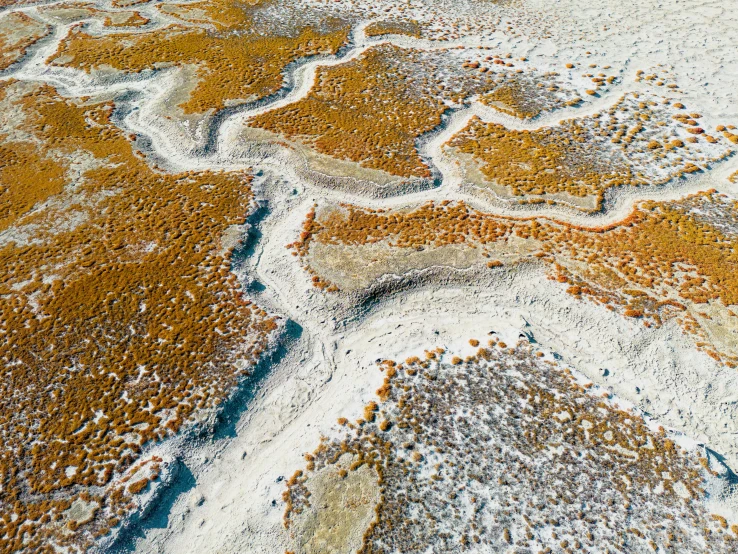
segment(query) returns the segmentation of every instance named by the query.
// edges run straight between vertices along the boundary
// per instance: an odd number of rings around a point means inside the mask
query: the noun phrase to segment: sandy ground
[[[152,552],[284,552],[287,537],[282,526],[282,480],[303,465],[302,454],[314,449],[321,435],[332,431],[339,416],[357,417],[383,379],[373,364],[378,357],[402,358],[439,345],[462,352],[469,337],[483,338],[492,330],[513,343],[522,330],[597,383],[638,406],[658,420],[721,453],[733,467],[738,467],[738,374],[696,351],[675,326],[651,331],[593,304],[574,299],[548,280],[543,270],[532,267],[501,275],[497,281],[483,285],[427,286],[395,295],[363,308],[341,305],[341,299],[316,293],[298,262],[284,247],[297,237],[305,213],[317,199],[341,200],[379,208],[411,205],[431,199],[462,199],[479,208],[497,213],[520,213],[516,207],[467,195],[457,168],[443,157],[442,144],[474,115],[510,126],[536,128],[570,115],[593,113],[626,92],[647,86],[631,82],[636,70],[668,66],[678,82],[685,103],[703,110],[706,124],[737,122],[738,52],[732,39],[738,26],[738,2],[627,0],[614,3],[603,0],[522,0],[522,12],[545,21],[552,39],[486,37],[483,42],[527,57],[540,66],[561,62],[622,64],[624,84],[585,107],[524,124],[475,104],[452,115],[443,130],[421,146],[444,177],[440,188],[382,200],[315,187],[301,177],[290,154],[249,151],[237,138],[245,117],[307,95],[318,66],[341,62],[317,58],[297,68],[290,91],[274,105],[246,108],[221,122],[214,152],[203,148],[206,134],[196,121],[188,130],[158,117],[180,76],[177,70],[106,78],[43,65],[70,26],[56,24],[54,32],[35,47],[28,59],[0,76],[49,82],[69,96],[132,93],[121,107],[121,125],[144,138],[147,155],[165,167],[188,169],[256,167],[263,174],[258,180],[267,215],[259,226],[254,251],[238,272],[257,300],[294,321],[284,355],[256,382],[253,397],[236,407],[235,423],[225,433],[197,444],[172,446],[181,463],[178,480],[151,515],[120,544],[120,549]],[[593,216],[560,207],[545,207],[536,212],[595,226],[622,219],[639,198],[668,199],[711,188],[735,193],[738,189],[726,179],[738,166],[735,157],[707,174],[656,189],[620,192],[607,199],[607,212]],[[359,27],[345,59],[356,56],[377,41],[368,41]],[[141,8],[154,25],[166,24],[154,6]],[[404,36],[386,39],[404,46],[431,47]],[[94,31],[108,32],[93,20]],[[36,16],[36,7],[22,9]]]

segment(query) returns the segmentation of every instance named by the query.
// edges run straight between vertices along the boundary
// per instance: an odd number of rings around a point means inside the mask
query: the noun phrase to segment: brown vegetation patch
[[[295,35],[264,34],[269,30],[253,26],[253,10],[266,1],[243,4],[223,0],[216,3],[191,4],[181,9],[182,23],[148,33],[124,34],[96,37],[78,28],[62,41],[56,54],[51,57],[51,65],[62,65],[89,71],[105,67],[128,72],[187,64],[192,64],[198,67],[198,83],[188,100],[180,105],[186,114],[218,110],[233,103],[260,99],[276,92],[283,84],[283,71],[288,64],[300,58],[318,54],[334,54],[347,42],[348,26],[339,20],[331,19],[322,22],[320,28],[310,24],[303,25]],[[211,23],[215,29],[196,28],[187,23]],[[197,14],[197,18],[186,19],[188,14]]]
[[[65,166],[61,161],[47,158],[42,155],[33,147],[25,143],[7,141],[7,136],[0,133],[0,232],[8,228],[18,218],[29,211],[36,205],[62,190],[65,183]]]
[[[494,123],[484,123],[476,118],[468,128],[449,142],[449,146],[461,153],[470,155],[481,164],[481,171],[489,181],[508,188],[513,195],[529,194],[536,195],[554,194],[563,192],[580,197],[601,194],[608,186],[634,184],[636,180],[627,166],[610,163],[594,148],[590,137],[576,133],[571,129],[548,128],[538,131],[514,131]]]
[[[137,5],[146,4],[151,0],[112,0],[111,5],[117,8],[123,8]]]
[[[567,120],[556,126],[530,131],[515,131],[494,123],[484,123],[478,118],[473,119],[468,127],[450,140],[447,146],[457,153],[470,156],[488,182],[505,188],[514,195],[542,196],[563,193],[576,197],[596,197],[599,210],[605,190],[612,187],[639,185],[655,186],[679,176],[699,171],[699,166],[724,158],[733,150],[727,142],[708,148],[704,145],[688,147],[678,137],[679,132],[689,133],[688,123],[677,116],[673,117],[677,127],[664,131],[665,122],[670,120],[668,107],[651,100],[639,100],[639,95],[628,95],[606,112],[588,118]]]
[[[6,374],[0,385],[0,508],[0,550],[53,551],[55,545],[87,549],[94,538],[105,534],[136,505],[130,500],[141,484],[127,486],[118,481],[140,456],[144,445],[175,433],[198,412],[216,407],[249,372],[276,327],[276,321],[243,296],[230,267],[229,252],[223,253],[220,238],[229,226],[243,224],[252,204],[249,175],[206,172],[168,174],[154,171],[134,153],[128,138],[109,121],[113,106],[107,103],[84,105],[60,98],[51,87],[5,82],[0,95],[23,115],[15,131],[29,140],[10,143],[17,161],[10,169],[27,195],[17,202],[24,207],[40,196],[50,198],[47,207],[28,214],[16,213],[0,248],[0,352]],[[78,498],[96,501],[101,507],[91,521],[62,530],[63,513]],[[52,188],[45,186],[26,164],[47,163],[58,179]],[[59,190],[67,164],[77,164],[78,177]],[[152,470],[150,481],[158,478],[158,471]]]
[[[573,296],[589,298],[627,316],[641,318],[646,325],[661,325],[664,319],[676,318],[685,330],[694,334],[704,343],[701,348],[717,359],[733,366],[738,360],[734,339],[708,336],[709,318],[700,315],[707,307],[728,315],[730,306],[738,305],[738,244],[736,203],[716,193],[704,193],[676,202],[644,202],[623,222],[600,229],[587,229],[543,218],[520,219],[489,215],[473,210],[463,203],[429,203],[410,211],[367,210],[351,206],[326,207],[306,218],[300,241],[292,245],[300,256],[308,256],[314,241],[327,245],[360,246],[380,243],[396,249],[416,249],[460,245],[481,250],[488,257],[495,256],[500,246],[519,238],[539,245],[537,251],[520,255],[517,259],[530,258],[550,263],[553,278],[566,285]]]
[[[318,69],[315,86],[308,97],[296,103],[264,114],[253,119],[250,124],[292,137],[298,137],[322,153],[359,163],[363,166],[405,177],[430,177],[430,170],[418,153],[415,142],[418,137],[441,124],[441,116],[447,109],[439,97],[427,94],[428,83],[423,76],[413,74],[409,66],[422,54],[387,45],[373,48],[356,60],[333,68]]]
[[[575,106],[582,102],[580,98],[570,93],[567,94],[555,84],[555,79],[558,75],[554,73],[541,74],[513,71],[508,71],[500,74],[506,76],[499,86],[490,92],[480,96],[479,101],[501,112],[523,119],[534,118],[545,112],[568,106]],[[502,58],[497,57],[491,61],[504,63]]]
[[[64,24],[68,24],[86,19],[97,19],[106,27],[120,28],[125,27],[139,27],[147,24],[150,20],[137,11],[114,11],[97,8],[94,3],[78,2],[68,2],[66,3],[49,5],[40,7],[39,10],[44,16],[50,17]]]
[[[110,12],[111,14],[106,17],[104,21],[104,26],[109,27],[139,27],[148,24],[150,20],[137,12],[132,12],[123,14],[123,17],[116,17],[115,12]]]
[[[365,32],[366,36],[371,37],[387,35],[405,35],[420,39],[422,26],[417,21],[409,20],[390,19],[374,22],[365,28]]]

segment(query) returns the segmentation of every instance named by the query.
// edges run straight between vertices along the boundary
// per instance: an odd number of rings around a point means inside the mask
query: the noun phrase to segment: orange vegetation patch
[[[359,163],[363,166],[405,177],[430,177],[430,170],[418,153],[415,143],[417,137],[437,127],[446,108],[441,100],[425,93],[422,82],[412,76],[405,63],[411,63],[415,53],[392,46],[381,46],[370,50],[358,59],[332,68],[320,68],[316,77],[316,85],[306,98],[296,103],[264,114],[253,119],[250,124],[292,137],[300,137],[320,152]]]
[[[366,36],[371,37],[387,35],[403,35],[420,38],[422,26],[417,21],[411,20],[402,20],[393,19],[374,22],[369,25],[365,28],[365,32]]]
[[[279,90],[283,84],[283,71],[287,65],[300,58],[320,54],[333,54],[346,43],[349,29],[345,23],[334,19],[323,21],[321,26],[303,25],[293,34],[284,36],[264,34],[269,29],[253,27],[252,12],[261,2],[241,4],[224,0],[218,3],[204,3],[188,5],[183,18],[189,13],[201,14],[202,20],[212,22],[214,29],[193,28],[185,18],[182,23],[148,33],[124,34],[95,37],[77,27],[62,41],[57,52],[51,59],[52,64],[68,66],[88,71],[103,67],[111,67],[119,71],[133,72],[170,66],[193,64],[198,67],[198,83],[188,99],[180,105],[185,113],[201,113],[222,108],[233,103],[261,99]]]
[[[126,19],[123,18],[117,19],[113,11],[111,14],[105,18],[104,26],[109,27],[139,27],[147,24],[150,20],[137,12],[131,12]]]
[[[93,3],[77,2],[68,2],[70,3],[54,4],[44,6],[39,8],[39,12],[45,16],[51,18],[60,23],[64,24],[68,24],[80,21],[84,19],[96,19],[101,22],[106,27],[116,28],[131,27],[140,27],[147,24],[150,20],[139,12],[127,10],[114,11],[102,9],[98,9]]]
[[[220,0],[215,2],[198,2],[190,4],[164,3],[160,4],[156,7],[164,14],[177,18],[185,22],[211,26],[219,31],[232,30],[241,31],[250,28],[253,24],[251,17],[256,9],[274,4],[273,0],[246,0],[242,2],[237,2],[230,0]]]
[[[580,197],[601,194],[608,186],[637,183],[630,169],[620,163],[612,164],[596,149],[587,133],[574,133],[575,124],[566,129],[546,128],[536,131],[515,131],[494,123],[485,123],[477,118],[463,132],[452,139],[447,145],[461,153],[470,155],[481,164],[481,170],[485,177],[495,184],[506,187],[515,195],[529,194],[534,195],[554,194],[563,192]]]
[[[32,0],[0,0],[0,8],[3,8],[13,6],[21,6],[25,4],[30,4],[34,1]]]
[[[699,171],[700,167],[726,157],[733,149],[727,142],[716,139],[697,145],[689,145],[679,138],[680,133],[689,133],[691,121],[685,121],[678,114],[670,118],[672,108],[654,101],[640,99],[638,94],[626,96],[606,112],[588,118],[567,120],[556,126],[529,131],[515,131],[494,123],[485,123],[475,117],[467,127],[448,142],[447,146],[471,157],[489,182],[506,188],[514,195],[549,195],[563,193],[576,197],[595,196],[598,210],[607,188],[630,185],[657,185],[679,176]],[[667,132],[663,129],[670,120],[672,126]]]
[[[0,382],[0,511],[8,517],[0,519],[0,551],[25,550],[52,552],[55,545],[87,549],[95,537],[106,534],[133,508],[130,489],[119,483],[148,442],[160,440],[178,431],[198,411],[212,408],[226,398],[259,358],[278,323],[243,296],[230,267],[230,253],[219,241],[228,227],[244,223],[251,206],[250,176],[210,172],[167,174],[154,171],[135,155],[127,137],[109,122],[112,104],[82,105],[60,98],[51,87],[8,81],[0,86],[0,95],[25,117],[15,129],[29,140],[10,143],[18,162],[9,167],[22,185],[54,200],[43,210],[16,216],[11,235],[0,246],[0,352],[6,377]],[[60,158],[76,164],[79,175],[61,191],[45,189],[25,164],[53,163]],[[101,507],[86,524],[67,524],[64,513],[77,498],[91,498]]]
[[[496,244],[504,243],[514,236],[535,241],[539,249],[533,256],[551,265],[555,279],[568,285],[568,291],[575,296],[586,296],[630,317],[643,318],[647,325],[660,325],[664,318],[676,317],[686,330],[705,338],[703,327],[687,311],[686,304],[697,311],[702,304],[718,304],[727,313],[728,307],[738,305],[738,235],[738,212],[734,203],[715,193],[705,193],[677,202],[644,202],[623,222],[602,229],[588,229],[542,218],[515,219],[481,213],[462,203],[427,204],[411,211],[395,212],[362,209],[351,206],[323,209],[317,216],[312,212],[305,223],[301,240],[293,245],[301,256],[308,255],[312,242],[358,246],[382,242],[394,248],[437,247],[452,244],[464,244],[492,255]],[[730,364],[737,362],[731,347],[719,354],[711,347],[705,350]]]
[[[22,58],[28,48],[50,33],[51,27],[21,12],[14,12],[0,18],[0,72]]]
[[[396,176],[427,178],[431,176],[430,170],[419,154],[416,143],[419,137],[441,125],[441,116],[452,106],[459,107],[464,100],[478,94],[488,93],[518,77],[505,71],[478,72],[467,69],[452,51],[425,52],[388,45],[381,45],[369,50],[357,59],[335,67],[318,69],[315,87],[305,99],[256,117],[249,124],[297,139],[330,156],[359,163],[364,167],[382,170]]]
[[[432,202],[413,210],[405,212],[387,212],[380,210],[366,210],[348,205],[338,209],[323,211],[317,219],[314,214],[308,214],[301,242],[296,246],[302,254],[307,254],[312,240],[327,244],[344,244],[357,246],[385,241],[391,246],[401,248],[415,248],[419,246],[439,246],[466,242],[467,238],[484,242],[493,242],[508,236],[513,227],[507,220],[490,217],[481,217],[475,213],[464,203],[448,203],[438,206]]]
[[[703,219],[693,212],[705,204],[720,203],[735,226],[738,216],[735,205],[714,194],[702,194],[677,202],[644,202],[625,222],[597,233],[564,225],[561,231],[550,231],[536,234],[531,226],[531,236],[543,242],[545,248],[554,253],[560,252],[575,259],[588,262],[591,268],[598,267],[616,269],[629,283],[664,295],[669,287],[677,289],[679,298],[701,304],[716,299],[726,306],[738,304],[738,279],[734,278],[738,269],[738,239],[725,234],[708,220]],[[600,259],[590,259],[595,254]]]
[[[65,168],[62,162],[44,157],[26,143],[11,142],[6,140],[6,136],[0,133],[0,231],[7,229],[17,218],[29,211],[38,203],[61,191],[65,183]]]

